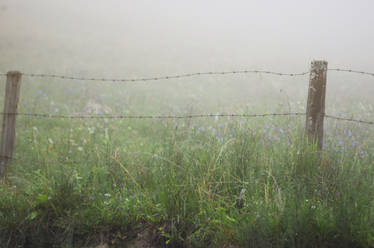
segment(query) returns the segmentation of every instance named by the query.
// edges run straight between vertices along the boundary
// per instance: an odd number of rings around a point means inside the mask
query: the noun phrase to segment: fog
[[[73,75],[127,78],[206,71],[235,70],[249,69],[260,70],[269,70],[290,73],[308,71],[312,59],[323,59],[329,61],[329,68],[343,68],[373,71],[374,31],[373,27],[374,19],[374,2],[370,0],[346,1],[333,0],[325,1],[321,0],[307,1],[294,0],[272,1],[251,1],[191,0],[185,1],[173,0],[121,0],[63,0],[0,0],[0,71],[17,70],[28,72],[55,73]],[[344,74],[339,74],[336,78],[350,81],[343,86],[339,80],[331,80],[327,94],[345,90],[358,95],[363,93],[370,102],[370,95],[367,90],[361,92],[361,88],[372,87],[373,78]],[[248,82],[252,76],[241,77],[204,78],[205,81]],[[303,86],[296,91],[290,91],[291,95],[297,94],[301,99],[306,97],[307,78],[302,78]],[[287,87],[274,84],[277,78],[269,77],[267,79],[276,90]],[[201,83],[200,79],[196,79],[194,83]],[[359,88],[357,92],[350,91]]]

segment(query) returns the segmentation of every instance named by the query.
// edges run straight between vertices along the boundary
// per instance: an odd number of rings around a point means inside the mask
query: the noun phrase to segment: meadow
[[[170,247],[374,247],[374,126],[326,119],[323,151],[319,152],[315,146],[306,144],[304,137],[305,116],[291,117],[165,119],[47,119],[19,115],[17,122],[17,138],[14,159],[0,185],[0,247],[93,247],[101,242],[114,247]],[[160,84],[110,84],[74,82],[44,79],[23,79],[19,113],[85,114],[103,115],[107,112],[125,114],[171,114],[178,115],[198,113],[244,113],[305,112],[307,78],[288,79],[286,87],[283,79],[241,76],[237,78],[200,79],[193,81],[160,82]],[[328,96],[327,110],[348,117],[352,114],[368,121],[374,119],[373,105],[369,93],[364,93],[358,101],[335,101],[338,97]],[[353,98],[344,87],[333,89],[334,93],[349,99]]]

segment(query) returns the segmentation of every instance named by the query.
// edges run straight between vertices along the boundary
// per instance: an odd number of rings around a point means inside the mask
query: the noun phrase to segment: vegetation
[[[303,119],[278,117],[263,119],[234,119],[154,120],[80,120],[32,119],[20,116],[15,159],[0,186],[0,243],[2,247],[85,247],[103,241],[118,247],[136,238],[139,233],[149,232],[148,241],[157,247],[374,247],[374,175],[373,130],[360,128],[350,124],[339,123],[340,127],[331,129],[322,154],[312,146],[305,145],[302,137]]]

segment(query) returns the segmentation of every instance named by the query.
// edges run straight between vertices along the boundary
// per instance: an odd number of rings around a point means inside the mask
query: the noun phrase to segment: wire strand
[[[347,118],[341,117],[329,115],[325,114],[325,117],[328,118],[342,121],[346,121],[360,123],[372,125],[374,125],[374,121],[358,120],[359,119]]]
[[[257,117],[280,116],[301,116],[306,114],[304,113],[276,113],[254,114],[202,114],[180,115],[108,115],[104,114],[100,115],[54,115],[50,114],[28,113],[0,113],[0,115],[11,115],[31,117],[41,118],[45,118],[72,119],[181,119],[204,118],[227,117],[240,117],[244,118]]]
[[[332,69],[328,69],[328,71],[331,71],[346,72],[360,74],[372,76],[374,76],[374,73],[373,73],[362,71],[347,69],[333,68]]]
[[[294,112],[289,113],[274,113],[252,114],[201,114],[179,115],[113,115],[109,114],[91,115],[84,115],[86,114],[78,115],[57,115],[51,114],[29,113],[0,113],[0,115],[13,115],[27,117],[43,118],[52,119],[182,119],[205,118],[232,117],[235,118],[251,118],[260,117],[283,116],[305,116],[307,113]],[[333,119],[343,121],[347,121],[366,124],[374,125],[374,121],[370,121],[357,119],[340,117],[326,114],[324,115],[326,118]]]
[[[209,72],[201,72],[172,75],[152,77],[136,78],[131,79],[127,78],[123,79],[107,78],[83,77],[71,76],[52,74],[46,74],[26,73],[22,73],[22,76],[30,77],[47,78],[53,78],[65,80],[93,81],[106,82],[141,82],[152,81],[165,80],[176,79],[209,75],[217,75],[240,74],[247,74],[251,73],[256,74],[267,74],[281,76],[288,76],[292,77],[297,76],[301,76],[309,74],[309,71],[305,72],[297,73],[283,73],[270,71],[260,70],[237,70],[235,71],[231,71]],[[8,74],[0,73],[1,77]]]
[[[290,77],[307,75],[311,71],[307,71],[298,73],[285,73],[263,70],[232,70],[234,71],[204,72],[187,73],[183,74],[171,75],[153,77],[133,78],[126,78],[121,79],[111,78],[85,77],[71,76],[54,74],[32,73],[22,73],[23,76],[30,77],[49,78],[53,78],[65,80],[93,81],[108,82],[141,82],[162,80],[166,80],[184,78],[200,76],[209,75],[217,75],[240,74],[247,74],[251,73],[256,74],[265,74],[281,76],[290,76]],[[336,68],[332,68],[327,71],[347,72],[365,75],[374,76],[374,73],[356,70]],[[0,76],[7,76],[7,73],[0,73]]]

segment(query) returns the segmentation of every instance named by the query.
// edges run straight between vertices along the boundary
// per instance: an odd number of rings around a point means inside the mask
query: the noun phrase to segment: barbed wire
[[[347,118],[335,116],[325,114],[325,117],[328,118],[337,120],[353,122],[366,124],[373,125],[374,125],[374,121],[368,121],[355,119],[351,118]]]
[[[328,69],[328,71],[332,71],[345,72],[354,73],[361,74],[365,75],[374,76],[374,73],[373,73],[362,71],[347,69],[333,68],[332,69]]]
[[[50,114],[28,113],[0,113],[0,115],[14,115],[19,116],[40,118],[57,119],[181,119],[204,118],[232,117],[243,118],[268,117],[275,116],[305,116],[307,113],[293,112],[288,113],[275,113],[253,114],[199,114],[177,115],[113,115],[109,114],[81,115],[58,115]],[[324,115],[326,118],[344,121],[348,121],[353,122],[374,125],[374,121],[369,121],[357,119],[340,117],[326,114]]]
[[[240,117],[244,118],[257,117],[282,116],[301,116],[306,114],[304,113],[300,113],[294,112],[296,113],[276,113],[254,114],[200,114],[178,115],[110,115],[106,114],[96,115],[58,115],[50,114],[28,113],[0,113],[0,115],[11,115],[31,117],[42,118],[47,118],[70,119],[187,119],[198,118],[233,117]]]
[[[240,74],[247,74],[251,73],[256,74],[266,74],[280,76],[288,76],[292,77],[299,76],[303,76],[311,73],[308,71],[297,73],[286,73],[270,71],[260,70],[234,70],[236,71],[200,72],[188,73],[182,74],[162,76],[153,77],[135,78],[108,78],[86,77],[82,77],[62,75],[53,74],[33,73],[22,73],[22,76],[30,77],[49,78],[53,78],[67,80],[91,81],[108,82],[142,82],[151,81],[164,80],[184,78],[201,76],[212,75],[217,75]],[[333,68],[327,70],[329,71],[346,72],[354,73],[371,76],[374,76],[374,73],[368,72],[349,69]],[[0,76],[7,76],[7,73],[0,73]]]
[[[208,75],[217,75],[240,74],[251,74],[249,73],[258,74],[265,74],[281,76],[289,76],[293,77],[306,75],[310,73],[310,71],[307,71],[299,73],[285,73],[263,70],[233,70],[233,71],[205,72],[187,73],[183,74],[160,76],[154,77],[132,78],[133,79],[127,78],[122,79],[108,78],[86,77],[71,76],[52,74],[22,73],[23,76],[30,77],[49,78],[53,78],[65,80],[93,81],[108,82],[141,82],[163,80],[176,79]],[[332,68],[327,70],[329,71],[346,72],[372,76],[374,76],[374,73],[368,72],[349,69]],[[7,73],[0,73],[0,76],[7,76]]]
[[[283,73],[270,71],[260,70],[235,70],[233,71],[207,72],[185,73],[187,74],[170,75],[164,76],[150,77],[127,79],[102,78],[90,77],[83,77],[71,76],[52,74],[44,74],[26,73],[22,73],[22,76],[30,77],[49,78],[53,78],[65,80],[93,81],[108,82],[141,82],[163,80],[176,79],[208,75],[217,75],[240,74],[247,74],[251,73],[256,74],[267,74],[281,76],[290,76],[292,77],[297,76],[301,76],[309,74],[309,71],[305,72],[297,73]],[[6,76],[7,74],[1,72],[0,76]]]

